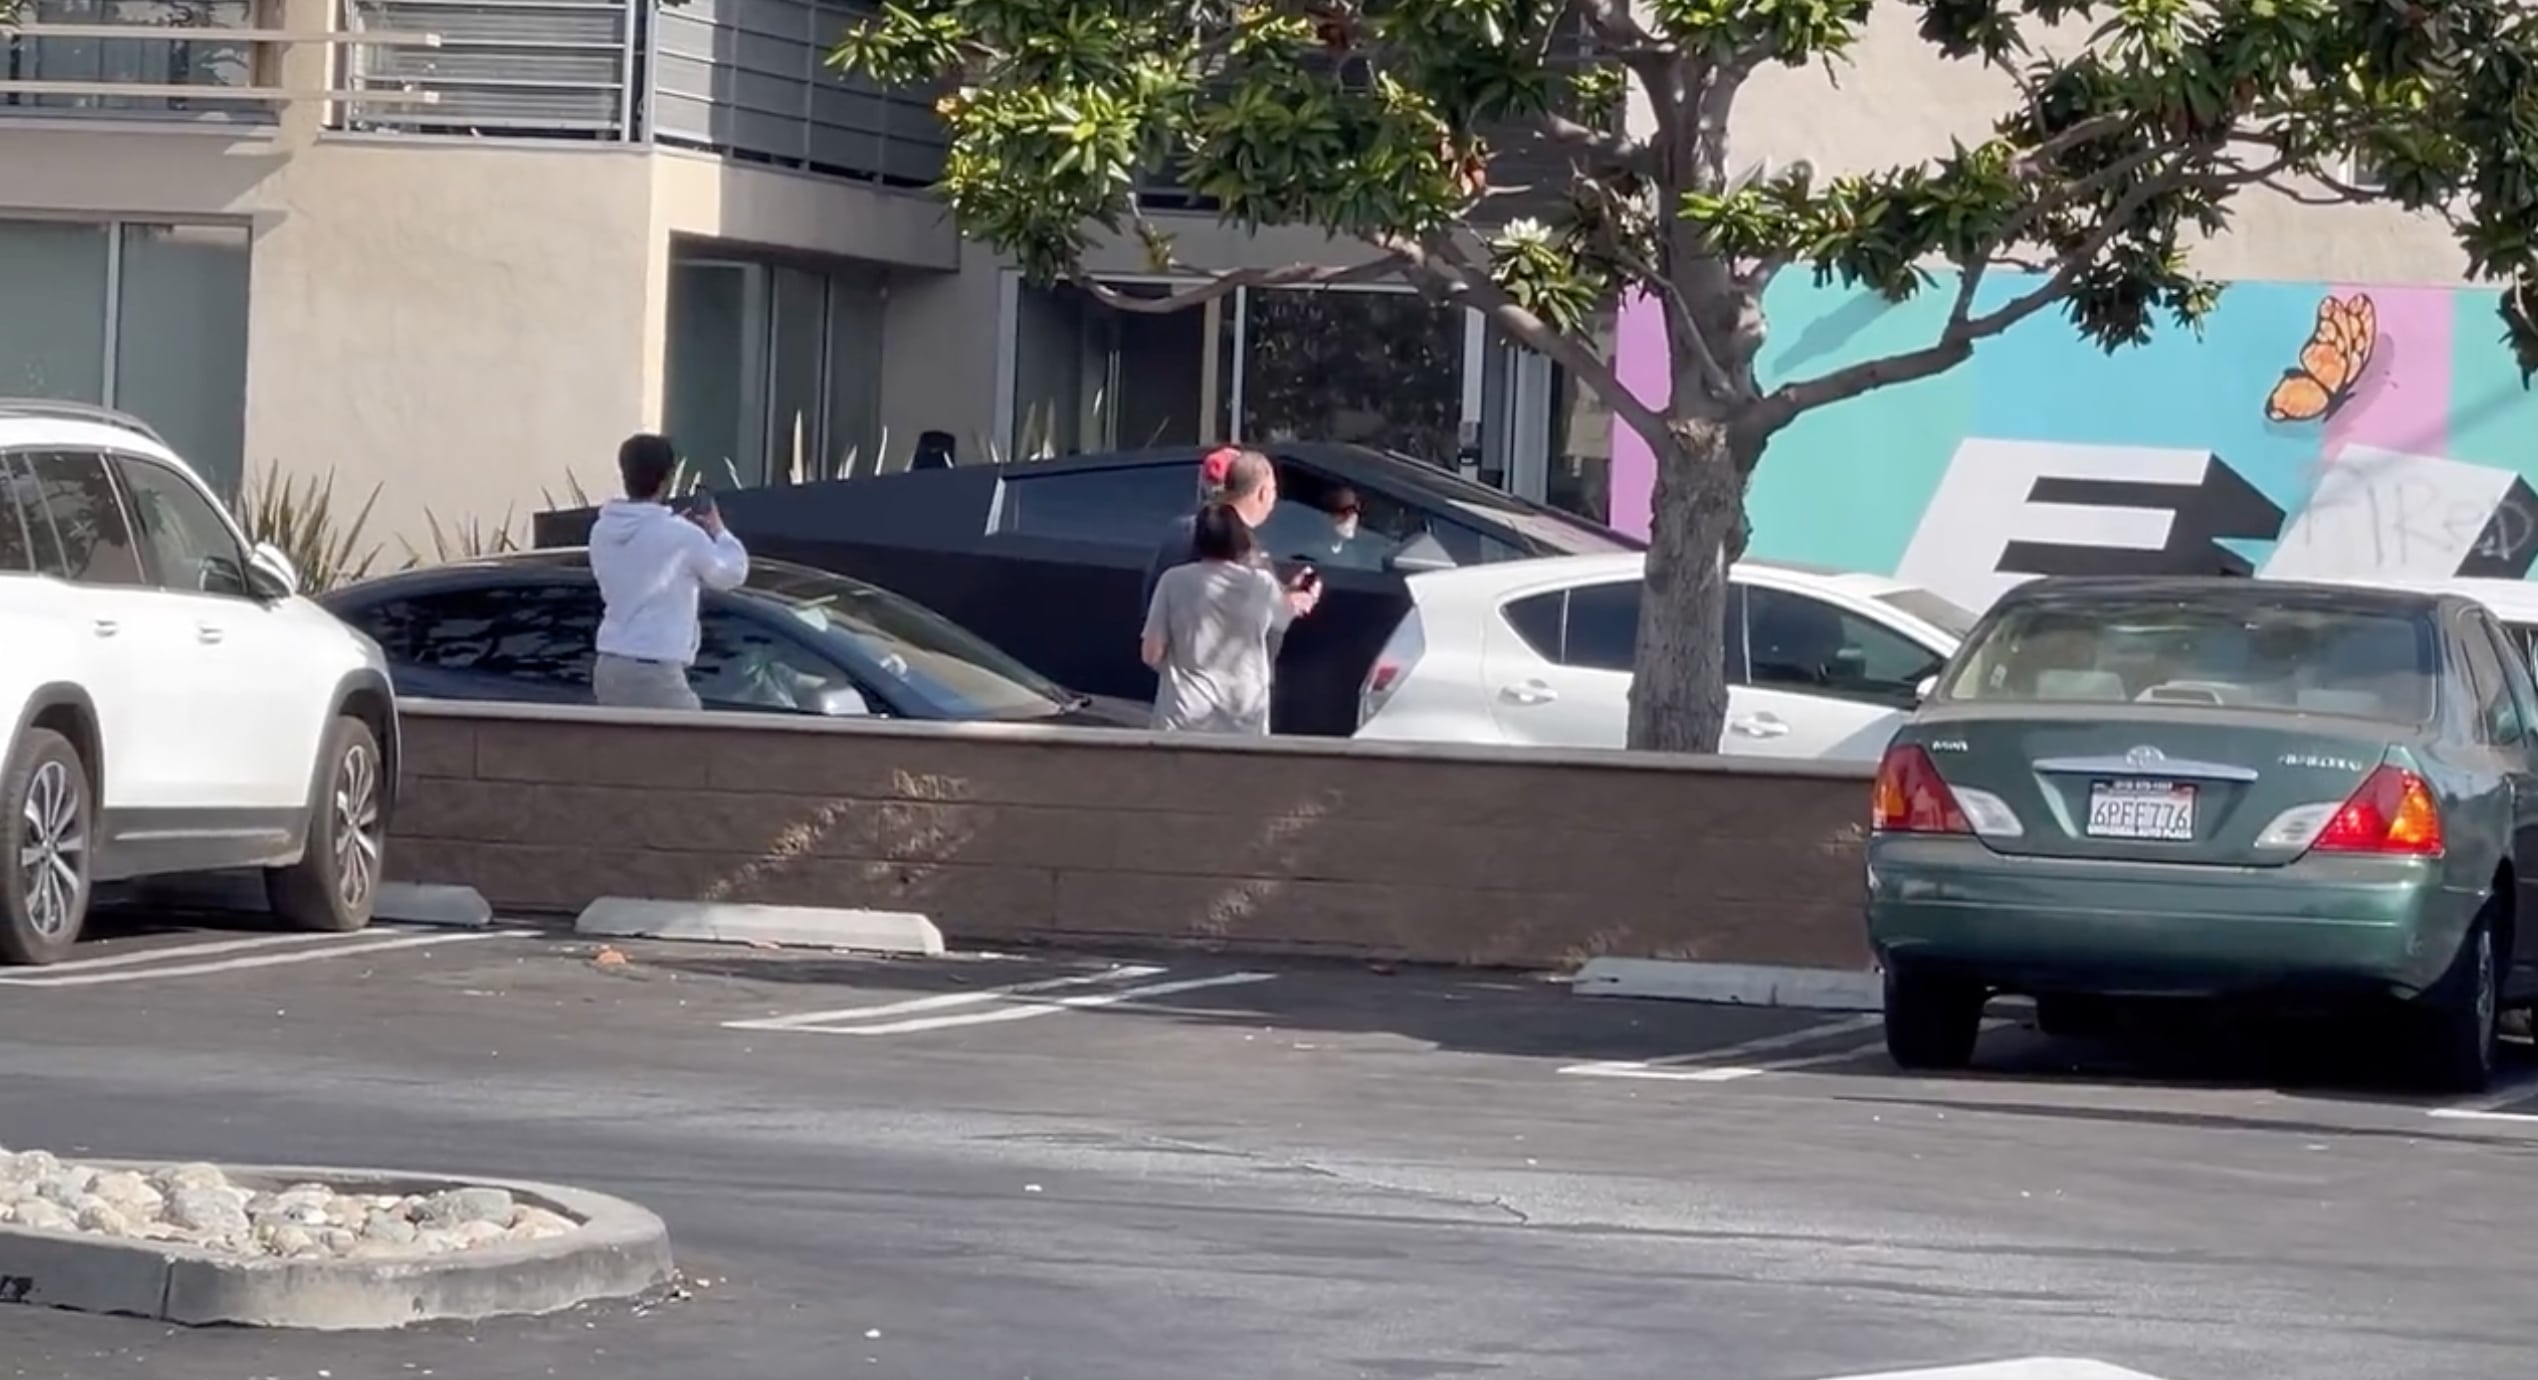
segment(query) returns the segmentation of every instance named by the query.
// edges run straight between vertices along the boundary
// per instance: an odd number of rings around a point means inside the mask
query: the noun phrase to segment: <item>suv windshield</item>
[[[2419,723],[2431,717],[2439,658],[2430,621],[2402,614],[2304,604],[2194,603],[2171,599],[2109,598],[2101,600],[2062,599],[2006,609],[1963,650],[1939,697],[1953,701],[1998,702],[2168,703],[2283,709]]]
[[[805,568],[758,561],[743,588],[776,605],[818,633],[844,640],[907,688],[957,718],[1038,718],[1071,705],[1079,698],[964,629],[928,609],[878,587]]]

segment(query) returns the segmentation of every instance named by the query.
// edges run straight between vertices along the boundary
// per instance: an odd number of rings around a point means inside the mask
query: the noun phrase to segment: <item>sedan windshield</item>
[[[2032,604],[2005,610],[1961,654],[1940,698],[1976,702],[2172,703],[2283,709],[2420,724],[2431,717],[2439,658],[2429,622],[2402,614],[2311,605],[2194,604],[2176,600],[2110,599]]]
[[[952,718],[1038,718],[1071,705],[1077,697],[968,631],[924,607],[880,588],[813,570],[762,563],[754,567],[745,588],[751,594],[778,606],[818,634],[845,642],[884,673]]]

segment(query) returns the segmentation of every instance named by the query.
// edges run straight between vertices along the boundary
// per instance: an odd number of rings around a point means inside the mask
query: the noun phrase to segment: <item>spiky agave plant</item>
[[[300,575],[304,592],[315,594],[368,577],[382,553],[381,543],[366,541],[365,532],[382,487],[378,484],[348,517],[337,508],[334,473],[285,476],[277,463],[269,463],[243,486],[238,515],[250,541],[275,547],[290,559]]]

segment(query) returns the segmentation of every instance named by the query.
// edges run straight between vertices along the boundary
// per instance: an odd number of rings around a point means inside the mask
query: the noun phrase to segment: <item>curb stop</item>
[[[575,923],[576,934],[589,936],[809,948],[934,958],[946,952],[944,936],[928,916],[911,912],[709,902],[662,901],[603,896],[582,909]]]
[[[1587,961],[1572,978],[1572,991],[1578,995],[1685,1001],[1840,1012],[1873,1013],[1882,1010],[1882,979],[1874,972],[1820,968],[1601,957]]]

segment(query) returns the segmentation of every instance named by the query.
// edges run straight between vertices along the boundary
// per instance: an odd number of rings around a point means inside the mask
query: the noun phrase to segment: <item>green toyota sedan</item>
[[[1905,1068],[1959,1068],[1971,1060],[1985,1000],[1999,992],[2033,995],[2049,1029],[2054,1004],[2109,997],[2299,997],[2386,1007],[2411,1067],[2444,1090],[2482,1090],[2493,1073],[2500,1010],[2538,1001],[2538,910],[2523,924],[2538,860],[2538,695],[2528,666],[2485,608],[2463,597],[2239,578],[2043,578],[2010,591],[1982,618],[1883,755],[1873,790],[1866,922],[1885,981],[1884,1024],[1890,1054]]]

